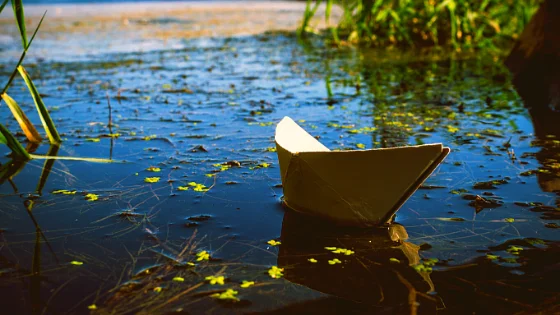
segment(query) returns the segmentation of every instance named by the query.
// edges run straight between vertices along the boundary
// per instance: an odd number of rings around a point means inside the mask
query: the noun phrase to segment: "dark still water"
[[[537,312],[552,313],[559,301],[558,264],[560,257],[558,225],[560,202],[560,132],[553,128],[545,134],[534,135],[532,120],[539,124],[541,117],[531,117],[509,81],[509,75],[496,56],[480,55],[475,58],[384,56],[375,50],[325,47],[321,41],[299,44],[294,34],[270,34],[184,41],[181,49],[97,55],[93,60],[25,63],[50,109],[64,142],[60,148],[41,145],[35,154],[113,159],[113,164],[66,160],[33,160],[25,164],[11,161],[3,145],[0,149],[0,303],[5,314],[109,313],[113,314],[220,313],[321,313],[325,314],[442,312],[450,314]],[[411,199],[397,212],[395,225],[362,230],[340,228],[288,211],[281,205],[282,189],[273,136],[276,122],[289,115],[330,149],[349,150],[442,142],[453,152]],[[8,92],[37,123],[33,103],[20,80]],[[13,132],[20,129],[3,106],[2,119]],[[12,62],[0,64],[0,78],[9,77]]]

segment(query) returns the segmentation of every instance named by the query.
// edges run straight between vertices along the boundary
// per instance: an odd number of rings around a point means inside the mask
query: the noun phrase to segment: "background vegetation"
[[[462,48],[496,48],[517,38],[537,8],[541,0],[447,0],[443,1],[427,0],[336,0],[326,0],[326,11],[325,18],[329,24],[333,2],[343,8],[343,16],[338,25],[331,27],[332,40],[338,44],[342,40],[349,42],[377,46],[439,46],[450,45],[457,49]],[[309,21],[316,12],[320,1],[313,5],[312,1],[308,0],[306,11],[299,34],[303,35],[310,30]]]

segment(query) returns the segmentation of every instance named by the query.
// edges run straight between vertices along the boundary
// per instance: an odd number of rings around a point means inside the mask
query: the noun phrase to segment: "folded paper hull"
[[[439,144],[355,151],[330,151],[296,124],[287,116],[279,123],[276,133],[276,142],[281,171],[285,203],[294,210],[326,218],[344,225],[367,226],[378,225],[390,221],[391,217],[435,169],[448,153],[449,149]]]

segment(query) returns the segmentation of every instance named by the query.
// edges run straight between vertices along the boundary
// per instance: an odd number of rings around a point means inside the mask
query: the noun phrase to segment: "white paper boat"
[[[365,226],[379,225],[389,222],[393,215],[430,175],[451,150],[438,144],[352,151],[331,151],[298,125],[290,117],[285,117],[277,126],[275,138],[286,205],[294,210],[326,218],[344,225]]]

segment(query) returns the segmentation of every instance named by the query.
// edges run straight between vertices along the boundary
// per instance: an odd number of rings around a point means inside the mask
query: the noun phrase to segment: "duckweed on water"
[[[281,245],[281,242],[279,241],[274,240],[270,240],[266,243],[272,246],[276,246]]]
[[[196,254],[197,258],[196,261],[202,261],[209,260],[210,258],[210,254],[206,251],[202,251]]]
[[[51,192],[53,193],[51,194],[56,194],[71,195],[75,195],[77,191],[75,190],[69,191],[71,190],[56,190]]]
[[[206,279],[204,280],[208,281],[211,285],[216,285],[216,284],[220,285],[224,285],[225,283],[225,277],[223,276],[208,276],[204,278]]]
[[[284,268],[279,268],[276,266],[272,266],[268,271],[268,273],[270,277],[275,279],[283,277],[283,274]]]
[[[227,289],[227,290],[221,293],[216,293],[211,295],[211,297],[216,298],[222,300],[228,300],[239,301],[239,299],[237,297],[238,291],[236,291],[232,289]]]
[[[159,182],[160,178],[161,177],[146,177],[144,180],[144,182],[149,183],[155,183]]]
[[[97,194],[89,193],[87,195],[86,193],[85,199],[88,201],[97,201],[99,197]]]
[[[240,287],[245,288],[247,288],[252,286],[256,283],[253,281],[249,281],[243,280],[243,281],[240,285]]]

